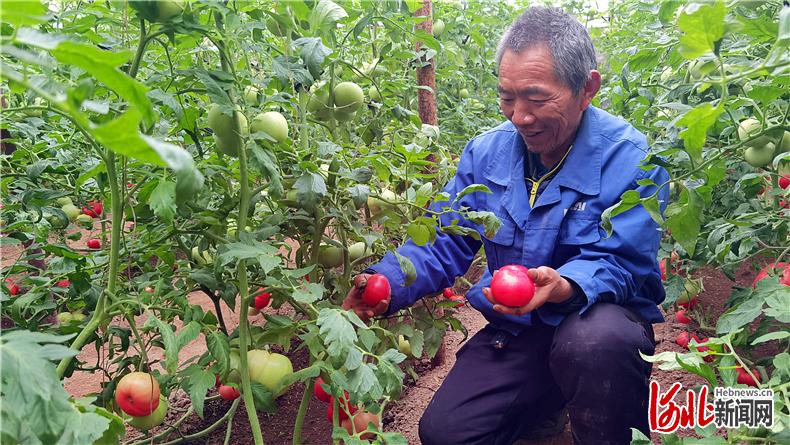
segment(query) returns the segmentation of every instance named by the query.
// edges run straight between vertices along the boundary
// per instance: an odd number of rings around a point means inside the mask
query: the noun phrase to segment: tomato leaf
[[[762,312],[764,301],[762,298],[751,298],[725,312],[717,321],[716,330],[717,334],[725,334],[748,324],[755,320]],[[786,312],[786,299],[784,309]]]
[[[252,393],[255,409],[270,413],[273,413],[277,411],[277,406],[275,403],[273,395],[266,387],[259,383],[255,382],[251,382]]]
[[[396,250],[392,252],[397,259],[402,272],[403,272],[405,277],[404,286],[409,286],[415,281],[416,277],[416,270],[411,260],[404,256],[400,255]]]
[[[143,328],[155,328],[160,332],[165,349],[165,368],[169,374],[176,374],[178,363],[178,353],[179,349],[175,334],[171,326],[167,324],[152,315],[146,321]]]
[[[218,258],[220,265],[224,266],[238,260],[249,259],[253,259],[257,261],[264,273],[268,273],[281,264],[281,259],[278,255],[278,249],[266,243],[255,241],[250,241],[255,244],[246,244],[238,242],[230,243],[226,246],[227,250],[221,253]]]
[[[672,235],[690,255],[693,255],[696,249],[697,237],[699,233],[701,225],[702,213],[704,206],[703,200],[699,196],[695,190],[685,189],[681,193],[679,201],[669,204],[665,212],[666,220],[665,225],[672,231]]]
[[[181,375],[184,377],[181,381],[181,386],[188,394],[197,414],[200,418],[204,418],[204,403],[208,389],[214,387],[216,382],[216,376],[212,373],[206,371],[196,364],[193,364],[182,371]]]
[[[176,209],[175,197],[176,199],[175,183],[172,182],[165,179],[160,179],[158,184],[149,197],[148,203],[155,215],[170,223],[175,215]]]
[[[316,283],[304,283],[303,285],[298,287],[293,291],[292,296],[299,303],[311,304],[321,299],[326,291],[323,285]]]
[[[323,338],[330,356],[335,357],[341,356],[357,342],[357,336],[353,326],[342,310],[335,308],[322,308],[318,315],[317,322],[320,334]]]
[[[219,366],[220,373],[223,374],[229,369],[229,359],[230,349],[228,340],[226,335],[219,331],[213,331],[206,335],[206,342],[208,350]]]
[[[339,5],[329,0],[319,0],[310,13],[308,20],[309,25],[311,30],[318,32],[321,31],[327,31],[334,26],[336,22],[348,17],[348,13]]]
[[[716,44],[725,34],[725,24],[724,19],[727,13],[726,7],[721,0],[710,3],[693,3],[687,6],[681,13],[678,19],[678,27],[685,33],[680,39],[680,52],[686,59],[693,59],[707,53],[713,52]]]
[[[679,133],[680,138],[684,140],[684,148],[696,165],[702,163],[702,148],[705,144],[707,131],[711,126],[715,124],[720,114],[724,112],[724,108],[719,106],[715,107],[710,102],[705,102],[692,109],[684,114],[677,124],[680,126],[687,126],[687,128]]]
[[[22,25],[33,25],[47,20],[47,11],[45,6],[38,0],[25,0],[14,2],[13,8],[8,7],[4,8],[3,13],[2,22],[17,26]]]

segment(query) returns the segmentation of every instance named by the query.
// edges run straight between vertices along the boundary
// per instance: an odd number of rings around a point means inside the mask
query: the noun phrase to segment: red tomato
[[[494,299],[499,303],[505,306],[516,307],[527,305],[534,295],[535,290],[535,286],[527,273],[528,268],[518,265],[508,265],[497,270],[494,274],[491,283],[491,293]]]
[[[778,183],[781,189],[787,189],[790,185],[790,175],[784,175],[779,178],[779,179]]]
[[[790,264],[782,262],[778,263],[771,263],[761,270],[755,278],[753,282],[753,288],[757,288],[757,283],[762,280],[768,276],[769,272],[778,274],[782,270],[782,275],[779,280],[780,283],[785,285],[790,286]],[[782,268],[784,268],[783,272]]]
[[[122,411],[131,416],[139,417],[151,414],[158,406],[160,402],[160,389],[157,380],[147,373],[141,372],[133,372],[124,376],[118,383],[115,393],[115,401]]]
[[[390,299],[391,288],[388,280],[383,274],[375,274],[368,278],[368,279],[364,289],[362,298],[365,303],[371,307],[376,306],[379,302]]]
[[[8,291],[10,295],[15,296],[19,294],[20,293],[20,289],[18,285],[10,278],[6,278],[5,281],[7,284]]]
[[[696,343],[701,343],[701,340],[695,335],[684,331],[679,334],[676,338],[676,343],[685,349],[688,349],[689,344],[692,338],[693,339],[698,342]]]
[[[760,380],[760,376],[757,372],[753,370],[752,372],[755,378],[748,374],[746,370],[739,366],[736,368],[737,374],[737,383],[742,384],[749,385],[747,386],[757,387]]]
[[[457,303],[452,307],[457,308],[462,306],[465,304],[466,300],[463,296],[457,295],[453,295],[447,299],[454,301]]]
[[[684,302],[683,302],[679,300],[678,303],[679,306],[685,309],[693,309],[698,303],[698,297],[694,297],[689,300]]]
[[[445,288],[442,293],[443,293],[444,298],[449,299],[451,299],[454,295],[453,289],[448,287],[449,288]]]
[[[58,287],[64,288],[68,288],[70,286],[70,282],[68,279],[64,279],[57,282],[56,285]]]
[[[220,385],[218,391],[221,398],[225,400],[234,400],[240,396],[240,392],[235,388],[231,386],[225,385]]]
[[[667,259],[662,259],[659,264],[661,275],[662,282],[663,281],[665,281],[667,277],[666,272],[666,267]]]
[[[338,414],[338,418],[341,423],[344,420],[349,418],[349,415],[353,415],[357,410],[357,408],[349,403],[346,398],[345,398],[338,401],[338,407],[340,408]],[[333,421],[333,417],[334,397],[331,397],[328,405],[326,413],[327,419],[331,424]]]
[[[316,397],[320,400],[324,402],[331,402],[331,395],[326,392],[321,385],[325,384],[324,380],[320,377],[315,380],[314,387],[314,393]]]
[[[256,309],[261,310],[269,305],[271,300],[271,294],[268,292],[262,292],[256,296],[254,302]]]
[[[688,316],[686,310],[680,310],[675,313],[675,319],[677,323],[686,324],[690,324],[693,320],[692,318]]]
[[[97,249],[101,248],[101,244],[100,240],[95,238],[90,238],[92,239],[87,240],[87,247],[91,249]]]
[[[93,210],[91,207],[84,207],[82,211],[84,212],[82,213],[89,216],[92,218],[96,218],[97,216],[97,215]]]
[[[91,207],[91,208],[96,216],[101,216],[103,212],[103,206],[102,202],[95,200],[88,202]]]

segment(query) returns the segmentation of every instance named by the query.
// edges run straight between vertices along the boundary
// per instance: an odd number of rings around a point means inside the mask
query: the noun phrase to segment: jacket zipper
[[[534,205],[540,185],[542,182],[554,174],[562,165],[569,153],[573,146],[571,146],[557,165],[550,171],[544,175],[536,181],[529,178],[524,178],[532,183],[530,191],[530,197],[529,199],[530,207],[534,207]]]

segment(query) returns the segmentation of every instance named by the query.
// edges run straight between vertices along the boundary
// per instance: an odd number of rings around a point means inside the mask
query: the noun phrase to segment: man
[[[470,184],[485,184],[493,193],[465,195],[458,206],[494,212],[503,224],[494,237],[483,240],[489,270],[467,295],[470,304],[484,315],[490,323],[458,350],[456,363],[426,409],[420,423],[421,444],[510,444],[518,438],[538,434],[547,423],[555,433],[565,425],[568,411],[575,444],[630,444],[631,427],[648,433],[648,381],[652,367],[638,353],[653,354],[655,345],[651,323],[664,321],[656,305],[665,298],[656,257],[661,231],[643,207],[636,207],[613,218],[614,233],[607,238],[600,228],[600,215],[628,190],[635,190],[644,198],[669,178],[662,168],[640,169],[648,149],[645,136],[624,121],[590,105],[601,84],[593,46],[585,28],[574,18],[555,8],[533,7],[525,11],[505,33],[498,50],[500,106],[509,121],[473,139],[464,150],[455,178],[444,189],[453,197]],[[368,273],[358,275],[343,305],[365,318],[394,312],[453,283],[456,276],[464,274],[482,242],[472,238],[439,234],[435,243],[421,247],[409,242],[397,250],[416,265],[417,281],[404,287],[405,277],[392,253],[366,272],[383,273],[392,283],[392,299],[370,308],[360,298]],[[533,300],[524,307],[508,308],[494,303],[489,288],[493,271],[508,264],[524,264],[537,287]],[[658,195],[663,210],[667,197],[666,187]]]

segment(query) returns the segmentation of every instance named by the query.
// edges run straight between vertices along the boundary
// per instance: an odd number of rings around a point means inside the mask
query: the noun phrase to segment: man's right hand
[[[367,305],[362,298],[363,292],[368,279],[373,274],[367,274],[363,273],[356,276],[353,281],[353,286],[348,293],[342,304],[342,308],[346,310],[353,310],[360,319],[367,320],[375,316],[381,315],[386,312],[390,302],[389,298],[380,302],[374,306]]]

